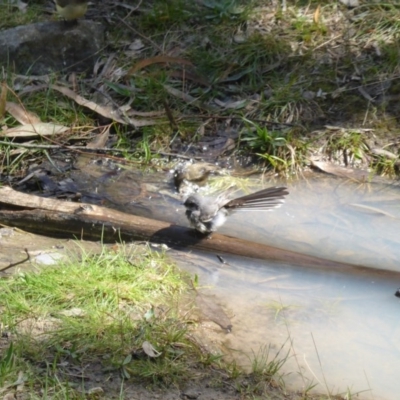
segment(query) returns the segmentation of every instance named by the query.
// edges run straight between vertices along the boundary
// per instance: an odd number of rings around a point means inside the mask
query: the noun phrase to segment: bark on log
[[[0,192],[0,223],[48,236],[74,237],[79,239],[92,240],[101,240],[105,242],[114,242],[136,240],[164,243],[174,248],[212,252],[217,254],[228,253],[252,258],[279,261],[300,266],[325,268],[350,272],[357,272],[364,271],[371,275],[372,269],[323,259],[223,235],[214,233],[210,239],[200,236],[192,229],[138,216],[128,214],[118,211],[95,205],[62,201],[27,194],[16,191],[9,187],[1,187]],[[381,270],[375,270],[380,276],[388,272]]]

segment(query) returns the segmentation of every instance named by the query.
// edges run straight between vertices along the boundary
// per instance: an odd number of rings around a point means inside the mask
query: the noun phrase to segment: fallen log
[[[163,243],[175,248],[187,250],[199,250],[218,254],[225,253],[265,260],[278,261],[300,266],[325,268],[349,272],[365,271],[372,272],[370,268],[337,262],[273,247],[215,233],[209,238],[200,235],[192,229],[155,220],[125,213],[104,207],[83,203],[76,203],[45,198],[16,191],[9,187],[0,187],[0,224],[17,227],[28,231],[44,235],[62,237],[73,237],[88,240],[100,240],[104,242],[137,241],[147,241],[155,243]],[[375,270],[380,276],[387,271]]]

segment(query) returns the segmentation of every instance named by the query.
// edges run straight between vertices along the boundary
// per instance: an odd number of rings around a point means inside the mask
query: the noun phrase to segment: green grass
[[[16,5],[12,5],[12,3],[16,4],[16,2],[9,2],[5,1],[0,3],[0,30],[11,28],[20,25],[33,23],[38,22],[42,22],[44,19],[42,11],[43,4],[35,4],[31,7],[27,7],[26,12],[20,12]]]
[[[325,151],[332,159],[343,160],[346,165],[353,166],[363,161],[363,159],[367,157],[368,151],[368,144],[366,143],[365,134],[359,131],[348,131],[340,130],[330,135],[329,135],[326,141],[326,147]]]
[[[126,317],[127,313],[135,314],[139,321],[144,314],[153,307],[159,306],[167,297],[173,298],[181,293],[184,287],[180,275],[173,265],[167,262],[161,254],[153,253],[151,262],[146,259],[150,253],[130,257],[111,252],[105,251],[99,256],[84,255],[80,262],[62,265],[57,268],[47,268],[39,273],[22,273],[8,280],[0,281],[1,287],[0,302],[6,305],[2,314],[2,321],[12,330],[17,330],[21,322],[30,319],[46,318],[50,316],[55,317],[62,333],[80,343],[81,348],[94,346],[93,340],[97,335],[96,331],[105,330],[97,337],[96,346],[92,349],[100,352],[102,346],[115,349],[121,345],[110,340],[119,329],[123,332],[131,330],[138,320]],[[85,320],[78,319],[74,316],[67,316],[63,314],[78,307]],[[63,341],[62,336],[56,338],[57,342]]]
[[[222,354],[210,353],[196,338],[196,318],[193,312],[193,285],[187,275],[179,271],[164,253],[151,251],[147,246],[135,245],[103,250],[100,254],[83,254],[78,258],[32,272],[21,272],[0,280],[0,332],[3,337],[0,341],[0,396],[13,391],[18,386],[19,393],[30,399],[85,399],[100,395],[124,397],[124,387],[133,384],[140,388],[181,388],[194,380],[205,382],[215,388],[234,388],[243,399],[254,399],[284,390],[282,368],[289,356],[284,344],[277,351],[266,345],[249,355],[251,369],[246,373],[233,362],[225,362]],[[99,382],[97,390],[87,386],[85,382]],[[105,383],[109,380],[116,382],[111,389]]]
[[[374,135],[387,138],[387,128],[394,132],[398,129],[395,103],[390,96],[397,96],[399,78],[397,61],[400,51],[398,44],[400,7],[390,4],[367,3],[351,10],[337,2],[288,0],[284,9],[280,3],[275,6],[260,1],[208,0],[201,5],[180,0],[152,0],[130,15],[125,8],[117,8],[112,17],[116,22],[110,26],[108,41],[117,56],[96,89],[80,78],[79,92],[95,102],[99,91],[105,94],[101,99],[115,106],[128,104],[137,111],[163,111],[168,108],[175,122],[171,125],[166,116],[159,119],[161,124],[134,130],[130,127],[115,126],[110,133],[119,135],[115,146],[137,148],[136,159],[151,165],[158,151],[171,152],[171,139],[175,139],[185,147],[201,139],[198,133],[201,124],[208,120],[204,134],[209,138],[224,131],[226,120],[240,133],[233,154],[253,156],[262,169],[288,176],[300,172],[309,165],[310,154],[317,154],[335,163],[346,164],[348,154],[351,162],[357,161],[362,168],[371,168],[384,175],[398,174],[398,167],[391,167],[392,161],[383,156],[377,162],[359,137],[348,133],[362,127],[375,129]],[[97,116],[49,89],[23,94],[18,100],[29,110],[38,114],[43,121],[96,129]],[[139,62],[155,56],[170,56],[190,61],[192,66],[168,62],[151,64],[127,76],[123,74]],[[4,173],[24,167],[24,157],[12,155],[3,144],[0,150],[9,155],[2,160]],[[0,24],[25,24],[27,16],[8,6],[2,6],[7,12],[0,16]],[[345,129],[332,136],[328,130],[317,139],[309,133],[326,125],[338,124]],[[133,56],[126,55],[133,33],[144,43],[143,48]],[[32,20],[46,18],[37,8],[29,6]],[[214,100],[243,105],[236,108],[217,107]],[[369,92],[373,100],[383,89],[384,96],[372,102],[359,89]],[[8,73],[6,78],[13,87],[13,75]],[[18,123],[7,117],[7,125],[12,126]],[[64,76],[58,75],[51,78],[53,82]],[[178,91],[193,98],[181,96]]]
[[[56,368],[56,360],[71,360],[80,365],[96,361],[113,368],[129,371],[130,375],[156,382],[170,383],[187,377],[188,372],[185,367],[188,357],[197,352],[195,344],[188,339],[188,321],[180,317],[178,311],[182,297],[188,290],[182,275],[161,253],[153,253],[148,250],[137,253],[105,251],[99,255],[84,254],[82,260],[44,269],[37,273],[22,273],[0,281],[1,326],[3,331],[11,333],[12,341],[0,364],[2,384],[13,380],[15,359],[23,360],[34,369],[43,362]],[[155,360],[142,354],[139,361],[126,362],[128,354],[142,353],[143,341],[148,341],[162,354]]]
[[[369,61],[363,67],[364,84],[385,79],[391,74],[395,74],[395,62],[398,51],[397,46],[390,44],[398,30],[394,17],[399,15],[399,10],[395,7],[387,9],[378,5],[370,7],[368,11],[377,22],[376,31],[366,31],[366,18],[356,19],[352,22],[343,18],[341,6],[331,2],[288,2],[287,10],[269,8],[266,13],[272,12],[268,25],[269,33],[248,32],[246,26],[264,14],[253,11],[255,6],[265,6],[254,1],[242,10],[240,2],[226,1],[217,3],[207,1],[206,6],[197,10],[186,8],[186,18],[191,12],[198,25],[200,36],[191,36],[191,43],[186,43],[185,36],[179,37],[186,58],[193,62],[196,71],[213,83],[205,90],[189,81],[185,82],[184,91],[198,98],[205,104],[212,102],[214,98],[239,100],[248,98],[257,93],[262,95],[259,101],[245,110],[220,110],[221,115],[241,118],[245,126],[249,122],[259,127],[255,131],[242,134],[238,150],[258,155],[261,164],[285,175],[300,171],[308,164],[308,155],[321,149],[327,149],[326,155],[330,156],[336,152],[332,147],[340,148],[341,154],[348,153],[350,158],[361,159],[368,153],[363,143],[354,143],[354,134],[349,142],[347,135],[324,146],[307,135],[307,127],[313,124],[316,118],[328,117],[333,104],[338,113],[343,113],[344,118],[358,114],[360,123],[365,116],[365,99],[351,90],[344,96],[329,98],[338,88],[336,82],[353,69],[354,52],[352,47],[344,45],[340,53],[341,60],[331,63],[327,58],[333,30],[344,36],[355,29],[355,37],[363,43],[374,36],[380,44],[382,56],[379,63],[368,54],[362,56]],[[165,99],[177,115],[188,111],[188,105],[178,99],[169,96]],[[278,128],[271,130],[258,121],[264,120],[285,123],[293,123],[293,127],[289,129]],[[185,19],[174,19],[176,38],[180,29],[184,30]],[[245,39],[243,43],[232,40],[241,30]],[[146,96],[150,92],[157,96],[157,91],[148,86]],[[369,123],[375,126],[377,118],[371,118]],[[333,161],[343,162],[343,158],[332,157]],[[154,72],[161,66],[155,66],[151,76],[155,77]],[[182,3],[176,2],[178,7],[182,13]],[[190,135],[181,139],[191,141]],[[320,4],[319,15],[315,14]],[[315,96],[318,92],[322,93],[319,98]],[[233,9],[240,10],[236,15]],[[157,97],[151,97],[157,102]]]
[[[207,368],[222,368],[221,356],[208,353],[192,337],[191,299],[189,280],[161,253],[153,252],[141,246],[132,246],[115,251],[105,249],[98,255],[83,254],[80,260],[63,263],[56,267],[47,267],[37,272],[23,272],[0,281],[0,299],[1,309],[0,324],[2,333],[7,332],[10,338],[0,349],[0,390],[12,387],[22,370],[25,389],[31,390],[34,398],[39,398],[40,391],[50,399],[85,398],[76,391],[78,387],[85,391],[79,379],[68,378],[76,368],[81,369],[86,365],[116,374],[126,379],[158,386],[181,385],[191,379],[193,374],[208,375]],[[150,354],[143,346],[148,342],[156,353]]]

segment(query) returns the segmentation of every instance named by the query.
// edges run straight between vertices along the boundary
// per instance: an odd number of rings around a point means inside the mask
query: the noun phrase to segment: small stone
[[[194,390],[188,390],[183,392],[182,392],[180,397],[183,399],[196,400],[201,394],[202,393]]]
[[[311,91],[305,91],[302,93],[302,97],[307,100],[311,100],[315,98],[316,95],[315,92]]]

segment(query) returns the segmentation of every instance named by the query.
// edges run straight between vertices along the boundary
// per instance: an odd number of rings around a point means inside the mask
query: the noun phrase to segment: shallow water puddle
[[[249,356],[271,345],[270,360],[280,350],[279,359],[290,353],[282,371],[291,374],[284,379],[288,387],[305,390],[312,383],[318,383],[315,391],[333,394],[350,392],[354,395],[360,391],[360,399],[396,399],[400,386],[397,373],[400,369],[400,299],[393,296],[400,284],[400,189],[396,187],[351,183],[333,179],[321,179],[314,182],[299,182],[290,188],[291,193],[285,205],[280,209],[270,213],[236,213],[220,231],[231,235],[329,259],[381,269],[387,271],[353,272],[348,273],[245,259],[228,255],[223,256],[227,264],[221,264],[216,255],[199,255],[177,256],[179,264],[193,274],[197,274],[204,293],[210,293],[218,298],[232,322],[233,328],[231,333],[220,332],[220,343],[242,365],[250,366]]]
[[[301,181],[289,186],[290,193],[284,206],[272,212],[257,213],[251,212],[234,214],[221,231],[234,236],[239,236],[250,240],[346,263],[358,264],[381,269],[388,269],[400,272],[400,187],[396,186],[369,184],[358,184],[353,182],[326,178],[313,181]]]
[[[228,333],[212,322],[207,325],[211,337],[245,367],[251,364],[249,357],[271,345],[270,359],[278,352],[281,359],[288,351],[289,357],[281,371],[291,374],[285,378],[287,386],[303,391],[317,382],[316,391],[334,394],[349,392],[353,394],[361,392],[359,399],[397,399],[400,386],[397,378],[400,367],[400,299],[393,296],[400,284],[400,187],[381,184],[362,184],[322,176],[312,181],[300,181],[289,185],[290,194],[284,206],[272,212],[235,213],[219,231],[229,235],[286,249],[346,263],[366,266],[384,271],[342,272],[252,260],[223,255],[227,264],[221,263],[215,254],[202,255],[170,252],[183,268],[198,276],[202,291],[221,304],[233,326],[232,332]],[[146,183],[148,176],[136,176],[126,172],[100,186],[97,178],[89,179],[88,192],[105,193],[110,206],[129,212],[188,226],[183,208],[165,174],[153,174]]]
[[[226,264],[218,266],[215,256],[205,255],[200,257],[202,267],[181,260],[180,265],[191,273],[198,275],[202,292],[215,295],[221,302],[233,325],[232,333],[226,334],[222,330],[219,339],[221,345],[232,352],[234,358],[243,366],[251,366],[250,355],[271,344],[270,361],[283,344],[279,357],[283,359],[289,350],[289,358],[281,371],[292,374],[285,378],[286,385],[294,389],[304,389],[312,383],[318,383],[317,392],[344,393],[348,388],[352,394],[365,390],[371,390],[375,399],[394,399],[399,386],[396,371],[400,370],[400,300],[395,297],[394,293],[400,281],[377,276],[353,275],[302,268],[276,263],[262,262],[225,256]],[[372,398],[370,394],[366,393],[361,398]]]

